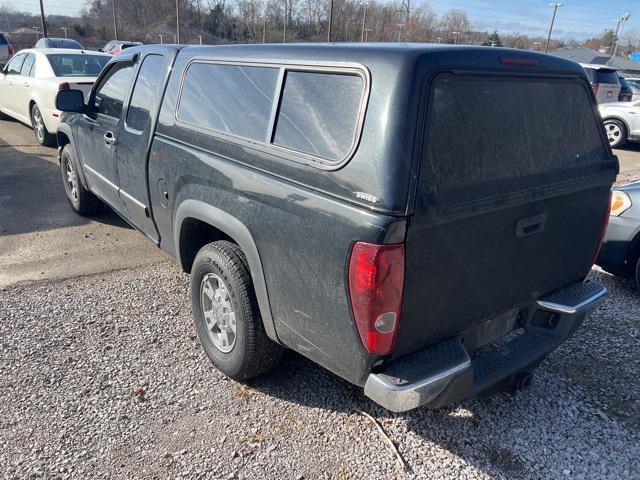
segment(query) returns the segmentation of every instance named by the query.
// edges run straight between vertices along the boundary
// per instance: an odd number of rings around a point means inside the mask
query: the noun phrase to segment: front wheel
[[[622,147],[626,144],[627,140],[627,131],[626,127],[623,122],[613,119],[609,119],[604,121],[605,131],[606,131],[608,140],[611,148],[618,148]]]
[[[75,156],[75,152],[71,144],[66,144],[62,151],[60,164],[62,177],[66,196],[72,208],[79,214],[85,216],[93,215],[99,212],[102,207],[102,202],[83,186],[78,176],[77,163]]]
[[[36,139],[40,145],[47,146],[53,146],[57,144],[56,136],[48,132],[41,113],[36,103],[32,107],[31,114],[32,124],[34,132]]]
[[[234,379],[242,381],[267,372],[277,364],[282,354],[283,348],[268,338],[262,322],[245,256],[239,246],[227,241],[218,241],[206,245],[199,251],[193,264],[191,275],[191,299],[194,318],[199,339],[208,357],[221,372]]]

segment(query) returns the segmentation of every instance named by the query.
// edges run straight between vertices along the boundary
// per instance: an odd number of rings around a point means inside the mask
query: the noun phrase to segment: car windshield
[[[110,58],[102,55],[80,54],[48,54],[47,57],[51,65],[55,75],[58,77],[93,77],[98,75]]]
[[[8,44],[8,42],[5,37],[1,32],[0,35],[0,45],[4,45]]]

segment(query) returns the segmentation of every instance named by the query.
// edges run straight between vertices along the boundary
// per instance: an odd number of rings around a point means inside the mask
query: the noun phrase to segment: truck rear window
[[[438,185],[454,187],[525,176],[601,163],[609,160],[607,148],[601,136],[594,109],[585,86],[573,80],[528,79],[485,77],[466,75],[442,74],[436,78],[432,92],[432,104],[428,122],[427,156]]]

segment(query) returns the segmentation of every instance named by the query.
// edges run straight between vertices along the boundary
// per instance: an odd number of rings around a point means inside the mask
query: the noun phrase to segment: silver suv
[[[587,74],[598,103],[618,102],[621,87],[616,69],[607,66],[596,64],[581,64]]]

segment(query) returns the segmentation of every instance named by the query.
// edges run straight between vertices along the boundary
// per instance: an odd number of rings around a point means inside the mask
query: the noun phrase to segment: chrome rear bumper
[[[538,363],[578,328],[586,316],[600,304],[606,295],[606,289],[595,282],[584,282],[565,287],[541,298],[526,309],[526,317],[521,324],[525,332],[493,351],[470,355],[458,335],[392,362],[382,372],[369,374],[364,389],[365,395],[389,410],[396,412],[406,411],[424,405],[435,408],[455,402],[483,391]]]

